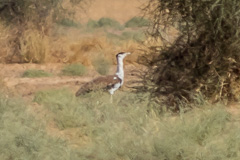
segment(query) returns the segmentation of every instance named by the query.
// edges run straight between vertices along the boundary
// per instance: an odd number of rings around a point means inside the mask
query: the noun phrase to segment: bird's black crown
[[[120,55],[127,53],[125,52],[119,52],[116,56],[116,58]]]

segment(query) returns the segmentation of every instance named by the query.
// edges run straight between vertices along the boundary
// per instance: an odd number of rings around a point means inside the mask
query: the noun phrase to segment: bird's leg
[[[111,104],[113,101],[113,95],[111,93],[110,102]]]

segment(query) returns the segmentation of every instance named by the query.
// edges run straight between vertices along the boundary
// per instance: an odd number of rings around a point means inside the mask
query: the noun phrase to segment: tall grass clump
[[[149,94],[125,92],[117,91],[113,98],[115,102],[109,103],[110,98],[109,94],[98,92],[92,92],[76,98],[72,92],[65,89],[59,89],[57,90],[50,90],[38,92],[35,96],[35,102],[39,103],[52,112],[58,127],[63,131],[71,130],[73,135],[74,129],[76,133],[75,140],[84,137],[88,137],[89,141],[82,147],[78,149],[78,154],[89,159],[103,159],[107,160],[116,159],[121,159],[126,160],[131,159],[135,160],[144,159],[163,160],[167,159],[171,160],[180,159],[206,159],[211,160],[218,159],[222,160],[229,159],[236,160],[240,158],[240,139],[238,135],[240,130],[238,118],[239,114],[236,116],[231,116],[221,104],[212,106],[208,104],[200,105],[196,108],[186,113],[182,112],[178,115],[172,115],[168,112],[160,115],[154,110],[154,105],[149,102]],[[82,131],[80,133],[76,130]]]
[[[68,64],[70,65],[66,65],[62,70],[62,75],[73,76],[81,76],[85,74],[87,70],[85,66],[81,64]]]
[[[47,72],[43,70],[29,69],[31,70],[28,70],[24,71],[23,75],[21,76],[24,77],[32,78],[39,77],[48,77],[52,76],[52,74]]]
[[[201,92],[205,97],[213,102],[225,99],[228,100],[236,100],[237,94],[235,84],[239,83],[240,63],[239,55],[240,49],[240,19],[240,1],[211,0],[207,1],[203,0],[196,1],[192,0],[187,1],[181,0],[176,3],[175,1],[157,0],[151,0],[145,9],[146,13],[152,21],[152,25],[149,31],[151,36],[157,39],[161,39],[162,43],[154,46],[150,46],[148,51],[146,51],[146,55],[142,57],[142,63],[149,67],[149,69],[145,76],[145,82],[152,82],[145,86],[152,92],[154,97],[158,97],[158,101],[165,102],[170,106],[175,106],[176,109],[179,109],[179,101],[192,102],[193,100],[191,95]],[[168,31],[175,27],[178,30],[177,37],[174,41],[169,41],[166,37],[166,35],[172,34]]]
[[[149,20],[146,19],[142,17],[134,17],[132,18],[125,23],[125,27],[131,28],[144,27],[148,26],[149,24]]]
[[[45,62],[45,60],[49,52],[49,38],[37,30],[28,29],[30,30],[26,30],[22,36],[22,37],[19,38],[20,42],[20,53],[22,61],[22,62],[33,63],[41,63]]]
[[[105,75],[109,73],[110,65],[111,65],[109,61],[105,58],[101,56],[100,56],[94,60],[93,61],[93,65],[97,72],[102,75]]]
[[[68,16],[73,15],[73,12],[68,9],[62,7],[63,1],[61,0],[48,0],[38,1],[20,0],[16,1],[10,0],[9,1],[1,0],[0,3],[0,16],[1,22],[5,23],[5,27],[6,26],[10,28],[9,36],[11,39],[9,43],[9,50],[7,54],[7,61],[10,62],[20,62],[18,63],[33,62],[40,63],[44,61],[45,57],[46,50],[45,46],[49,44],[46,40],[48,35],[49,35],[52,27],[52,23],[60,19],[64,16]],[[75,5],[79,4],[82,10],[87,2],[84,0],[75,0],[68,3]]]
[[[26,108],[26,104],[19,100],[11,98],[12,99],[5,98],[1,92],[0,99],[0,145],[0,156],[2,160],[17,159],[23,159],[28,160],[33,159],[37,160],[48,159],[57,159],[61,160],[68,159],[74,159],[77,155],[75,151],[70,149],[66,141],[58,138],[50,136],[46,133],[44,120],[40,121],[35,119]]]

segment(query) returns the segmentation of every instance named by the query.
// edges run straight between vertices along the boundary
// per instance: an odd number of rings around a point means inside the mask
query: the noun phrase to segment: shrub
[[[156,39],[162,39],[162,44],[151,46],[144,57],[142,63],[147,65],[150,69],[145,73],[146,82],[154,82],[147,86],[152,93],[154,97],[158,97],[158,101],[163,101],[179,109],[179,101],[193,102],[192,95],[200,92],[206,97],[213,102],[221,100],[236,100],[235,88],[234,84],[239,83],[240,63],[239,55],[240,49],[240,19],[240,13],[239,11],[240,1],[232,1],[212,0],[208,1],[202,0],[188,0],[190,1],[181,0],[177,3],[173,1],[158,0],[160,1],[151,1],[146,9],[147,14],[149,15],[154,23],[151,27],[150,34]],[[176,39],[172,42],[168,40],[166,36],[173,27],[177,26],[178,31]]]
[[[99,74],[104,75],[108,74],[110,67],[110,62],[103,57],[100,57],[96,58],[93,62],[94,67]]]
[[[99,27],[109,27],[119,29],[123,29],[122,25],[117,21],[110,18],[103,18],[99,19],[98,23]]]
[[[81,76],[85,74],[86,72],[86,67],[84,65],[80,64],[70,64],[66,66],[62,69],[62,73],[63,75],[72,76]]]
[[[132,27],[130,28],[137,27],[144,27],[149,25],[149,20],[145,19],[141,17],[134,17],[125,23],[125,27]]]
[[[81,27],[81,24],[80,23],[76,23],[74,20],[67,18],[65,18],[63,19],[58,22],[56,22],[60,25],[68,27],[75,27],[76,28]]]
[[[17,1],[11,0],[8,1],[2,0],[0,2],[0,16],[1,22],[5,22],[5,24],[11,28],[11,32],[8,33],[11,39],[9,45],[11,47],[10,53],[8,49],[7,62],[18,62],[22,63],[27,62],[41,63],[45,59],[46,47],[49,43],[45,41],[49,33],[52,22],[56,21],[62,17],[69,15],[73,15],[74,13],[68,9],[62,7],[63,1],[61,0],[46,0],[40,1],[18,0]],[[88,2],[84,0],[71,0],[70,3],[75,5],[80,4],[83,9]],[[27,30],[34,30],[34,35],[27,33],[26,34]],[[28,26],[26,25],[31,24]]]
[[[98,28],[99,26],[98,22],[94,20],[90,19],[87,23],[87,27],[89,28],[93,28],[94,30],[94,28]]]
[[[21,76],[24,77],[34,78],[37,77],[49,77],[53,75],[49,73],[42,70],[39,70],[32,69],[24,71],[23,75]]]

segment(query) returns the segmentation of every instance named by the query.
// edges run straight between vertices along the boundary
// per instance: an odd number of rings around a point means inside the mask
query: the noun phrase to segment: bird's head
[[[121,52],[117,54],[116,57],[118,59],[124,59],[126,56],[132,54],[129,52]]]

